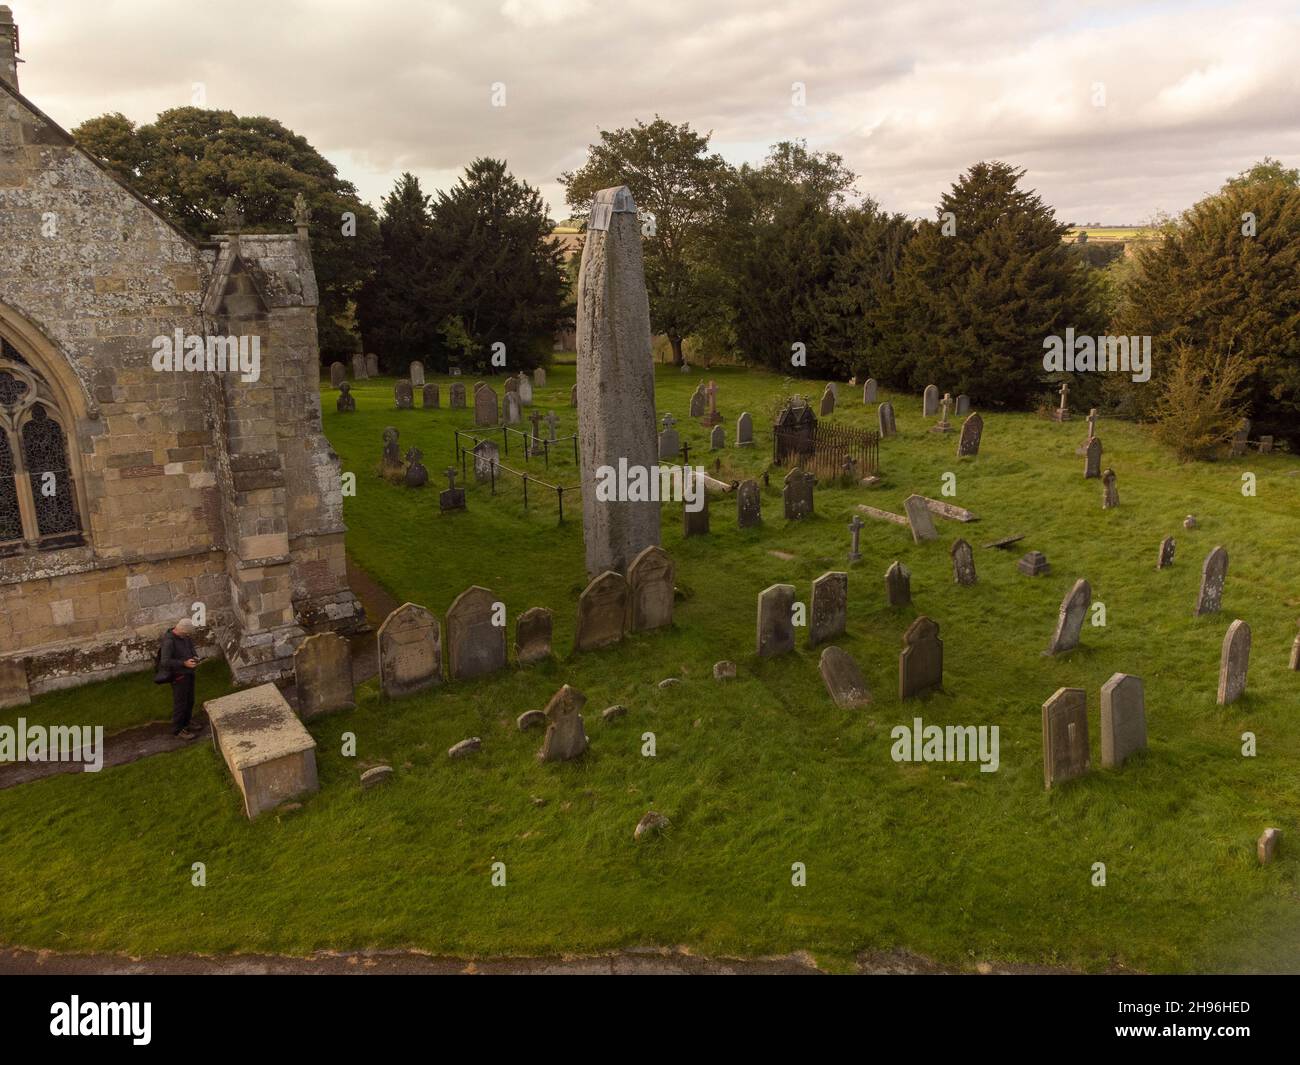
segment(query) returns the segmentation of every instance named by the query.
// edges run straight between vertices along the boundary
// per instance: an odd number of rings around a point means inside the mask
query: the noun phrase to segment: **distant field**
[[[1086,232],[1090,241],[1136,241],[1153,239],[1153,231],[1148,227],[1078,227],[1070,230],[1066,236],[1066,240],[1075,240],[1080,232]]]

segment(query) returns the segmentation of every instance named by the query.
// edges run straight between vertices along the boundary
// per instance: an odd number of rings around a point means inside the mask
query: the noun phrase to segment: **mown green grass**
[[[436,498],[452,453],[452,428],[471,425],[472,411],[448,411],[445,379],[442,411],[394,411],[390,380],[358,385],[356,415],[339,416],[326,389],[325,428],[359,490],[345,505],[351,553],[394,595],[443,613],[460,590],[481,583],[517,614],[536,604],[555,610],[557,661],[389,704],[367,683],[355,712],[313,723],[322,790],[298,812],[246,823],[228,773],[208,744],[94,775],[65,776],[0,792],[0,940],[35,947],[146,952],[408,947],[457,954],[548,954],[656,944],[746,956],[803,949],[839,969],[861,950],[905,948],[960,967],[986,959],[1089,968],[1300,970],[1296,845],[1300,804],[1300,675],[1285,668],[1300,609],[1294,518],[1300,510],[1300,461],[1282,454],[1180,467],[1137,426],[1103,421],[1104,462],[1118,472],[1121,507],[1102,512],[1100,482],[1082,479],[1082,419],[1061,427],[1029,415],[988,413],[980,457],[956,462],[956,436],[927,433],[917,396],[894,396],[901,436],[883,444],[881,488],[818,489],[814,519],[788,525],[781,517],[778,472],[763,497],[764,527],[738,531],[731,499],[712,501],[712,536],[682,540],[680,505],[663,509],[663,544],[676,561],[680,596],[673,630],[631,637],[618,649],[571,657],[576,599],[585,581],[578,505],[560,527],[549,499],[525,513],[515,488],[496,498],[471,483],[467,513],[440,516]],[[756,593],[778,580],[808,587],[826,569],[850,571],[848,649],[861,664],[876,698],[867,712],[838,711],[824,692],[814,649],[761,663],[753,654]],[[1040,706],[1061,685],[1087,688],[1094,766],[1100,767],[1098,688],[1117,670],[1144,677],[1151,750],[1125,766],[1046,793],[1042,787]],[[975,764],[898,765],[890,759],[890,728],[920,715],[926,723],[1000,726],[1001,770],[982,774]],[[858,501],[897,511],[913,490],[938,499],[946,471],[957,473],[956,501],[984,519],[968,526],[940,520],[941,542],[914,546],[906,529],[871,521],[862,531],[863,562],[847,564],[848,521]],[[578,764],[538,765],[539,734],[516,732],[513,719],[568,682],[587,694],[590,754]],[[147,676],[39,699],[26,715],[75,720],[164,714]],[[919,611],[938,620],[945,644],[945,691],[906,705],[896,699],[899,636]],[[1062,595],[1083,575],[1108,614],[1073,654],[1043,658]],[[1233,617],[1248,619],[1255,635],[1248,696],[1228,709],[1214,703],[1221,639]],[[760,430],[784,383],[769,374],[717,371],[729,442],[740,410],[750,409]],[[385,484],[375,474],[385,424],[423,449],[432,484],[421,492]],[[1222,616],[1192,618],[1201,560],[1219,542],[1232,556]],[[708,437],[685,413],[698,377],[659,368],[657,409],[673,411],[698,457]],[[914,610],[885,607],[882,573],[896,558],[913,570]],[[559,366],[536,400],[571,425],[572,366]],[[975,545],[979,585],[953,585],[948,547],[960,535]],[[766,436],[752,450],[723,452],[723,476],[759,475],[769,458]],[[634,844],[632,827],[652,807],[673,821],[666,838]],[[874,426],[875,412],[843,385],[836,421]],[[1285,832],[1278,861],[1259,868],[1254,841],[1269,824]],[[1033,580],[1017,574],[1014,558],[1032,548],[1047,553],[1053,573]],[[386,789],[359,792],[359,762],[396,766]],[[468,735],[484,738],[480,755],[452,764],[445,750]],[[1171,532],[1179,545],[1173,569],[1155,571],[1157,542]],[[719,685],[710,669],[724,657],[739,663],[737,680]],[[1014,554],[982,549],[983,542],[1023,531]],[[208,887],[189,886],[194,861],[206,862]],[[631,711],[608,725],[599,710],[617,701]],[[341,757],[342,733],[356,733],[358,759]],[[1245,730],[1258,736],[1259,757],[1241,757]],[[1241,473],[1258,475],[1258,496],[1241,496]],[[806,863],[807,887],[791,887],[791,863]],[[489,886],[495,861],[507,864],[507,887]],[[1106,863],[1107,886],[1090,886],[1094,862]],[[643,733],[655,733],[657,757],[641,756]]]

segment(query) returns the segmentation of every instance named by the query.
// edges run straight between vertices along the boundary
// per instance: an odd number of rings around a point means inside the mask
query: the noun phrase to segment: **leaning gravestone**
[[[844,649],[834,646],[829,646],[823,650],[819,662],[819,670],[828,692],[837,706],[843,709],[861,709],[871,704],[872,696],[860,669],[854,659]]]
[[[952,546],[950,553],[952,559],[954,582],[963,586],[971,586],[977,583],[977,575],[971,545],[963,539],[958,538]]]
[[[346,367],[342,362],[336,361],[331,363],[330,368],[331,387],[338,388],[346,381]]]
[[[813,582],[812,586],[809,625],[809,644],[813,646],[839,636],[845,633],[847,618],[848,574],[841,571],[832,571],[824,574]]]
[[[819,412],[821,416],[825,417],[833,413],[835,408],[836,396],[828,384],[821,397]]]
[[[550,700],[544,712],[547,723],[547,729],[538,758],[543,762],[567,761],[579,757],[586,751],[588,744],[582,716],[580,712],[586,701],[586,696],[566,683]]]
[[[983,422],[980,414],[976,412],[970,414],[963,423],[958,443],[957,457],[977,456],[979,452],[982,436]]]
[[[891,402],[886,401],[880,404],[878,411],[879,435],[883,438],[893,437],[897,431],[894,410]]]
[[[1161,540],[1159,547],[1157,565],[1158,570],[1166,568],[1173,564],[1175,553],[1175,539],[1171,536],[1167,536]]]
[[[939,410],[939,392],[937,388],[934,384],[927,385],[923,393],[923,417],[931,417],[937,415]]]
[[[395,386],[395,405],[397,409],[411,409],[413,405],[413,396],[412,387],[409,381],[399,381]]]
[[[472,450],[474,458],[474,475],[477,483],[485,483],[492,479],[495,466],[499,464],[500,450],[499,445],[492,441],[484,440],[475,445]]]
[[[1081,688],[1060,688],[1043,704],[1042,717],[1044,785],[1047,789],[1086,774],[1090,767],[1090,752],[1085,690]]]
[[[622,574],[608,570],[592,580],[579,597],[575,642],[575,651],[588,651],[610,646],[623,639],[628,611],[628,585]]]
[[[439,386],[434,383],[428,383],[423,386],[422,391],[422,407],[425,409],[438,409],[440,406],[440,393]]]
[[[796,466],[785,478],[783,484],[783,493],[784,515],[787,520],[796,520],[812,514],[814,507],[813,493],[815,482],[814,476]]]
[[[531,664],[551,658],[552,648],[553,614],[548,608],[534,607],[520,615],[516,624],[515,655],[518,664]]]
[[[516,392],[506,392],[503,401],[503,423],[509,425],[518,424],[521,419],[521,408],[519,396]]]
[[[671,625],[673,620],[675,568],[671,559],[662,548],[652,545],[640,552],[628,568],[628,629],[634,633]]]
[[[425,383],[425,370],[422,362],[416,360],[409,363],[409,381],[413,388],[422,388]]]
[[[446,614],[449,672],[451,679],[468,679],[489,674],[506,667],[507,662],[505,617],[503,604],[499,609],[493,593],[479,586],[473,586],[456,597]]]
[[[1194,616],[1199,616],[1219,612],[1228,568],[1229,558],[1225,548],[1220,545],[1214,548],[1205,559]]]
[[[1107,468],[1102,475],[1103,493],[1102,509],[1108,509],[1117,507],[1119,503],[1116,475],[1112,469]]]
[[[369,353],[364,356],[364,363],[367,377],[377,377],[379,373],[378,355],[373,353]]]
[[[899,660],[899,701],[917,697],[941,686],[943,667],[943,644],[940,638],[938,625],[924,614],[915,618],[902,637],[903,647]]]
[[[792,610],[796,593],[795,586],[788,584],[777,584],[769,587],[759,594],[757,602],[756,651],[760,657],[771,657],[793,651],[795,643]]]
[[[464,409],[466,406],[466,389],[463,383],[457,382],[450,385],[450,399],[449,401],[451,409]]]
[[[1245,692],[1251,645],[1251,627],[1243,620],[1237,619],[1231,624],[1223,641],[1217,699],[1218,705],[1227,705],[1238,699]]]
[[[863,393],[862,398],[864,405],[877,401],[877,381],[873,378],[868,378],[863,386]]]
[[[308,636],[300,645],[294,655],[294,672],[299,716],[304,722],[335,711],[354,709],[356,704],[351,663],[351,651],[347,640],[332,631]]]
[[[355,412],[356,408],[356,400],[351,394],[351,386],[347,381],[343,381],[339,387],[339,395],[336,401],[336,410],[342,413]]]
[[[388,615],[378,631],[378,653],[381,690],[387,698],[396,698],[418,692],[442,683],[441,631],[437,618],[427,609],[407,602]]]
[[[1085,456],[1085,468],[1084,475],[1085,479],[1092,478],[1099,478],[1101,474],[1101,463],[1102,445],[1099,437],[1093,437],[1087,441]]]
[[[737,420],[736,435],[736,447],[753,447],[753,428],[751,415],[747,412],[743,412]]]
[[[1078,579],[1064,598],[1059,608],[1058,622],[1049,645],[1047,654],[1055,654],[1074,649],[1079,643],[1082,627],[1091,603],[1091,590],[1088,580]]]
[[[373,376],[377,376],[378,370],[377,364],[374,373],[370,372],[368,362],[362,354],[358,353],[353,355],[352,359],[353,373],[354,380],[365,380]]]
[[[899,561],[894,561],[885,574],[885,582],[887,602],[890,607],[896,607],[905,606],[911,604],[910,575],[910,570]]]
[[[738,527],[745,528],[761,525],[761,498],[759,486],[755,480],[748,479],[741,482],[736,492],[737,504],[737,515]]]
[[[590,213],[577,284],[576,338],[577,342],[581,484],[594,484],[600,467],[617,468],[621,458],[628,466],[653,471],[656,460],[654,374],[649,309],[643,268],[641,226],[633,196],[625,186],[598,191]],[[610,570],[622,572],[641,549],[660,542],[660,502],[652,500],[610,502],[597,499],[597,493],[583,491],[583,531],[587,574],[592,577]]]
[[[1101,747],[1103,767],[1111,768],[1120,766],[1132,754],[1147,747],[1147,734],[1144,705],[1144,689],[1141,677],[1116,672],[1101,688]]]
[[[934,525],[932,514],[925,498],[915,493],[904,501],[904,507],[908,521],[915,543],[921,543],[937,539],[938,535]]]
[[[495,427],[498,423],[498,405],[496,393],[491,387],[486,385],[476,391],[474,397],[475,425],[482,427],[490,426]]]

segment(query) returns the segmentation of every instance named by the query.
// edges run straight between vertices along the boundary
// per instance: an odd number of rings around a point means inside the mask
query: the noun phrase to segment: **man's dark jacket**
[[[175,634],[172,630],[168,630],[162,640],[159,664],[160,672],[164,671],[170,674],[173,680],[192,674],[193,670],[185,665],[186,660],[198,658],[194,643],[191,638]]]

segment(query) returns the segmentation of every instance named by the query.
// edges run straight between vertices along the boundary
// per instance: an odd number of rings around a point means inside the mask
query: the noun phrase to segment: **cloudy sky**
[[[1017,164],[1064,221],[1142,223],[1160,212],[1178,212],[1265,154],[1300,166],[1300,1],[1055,3],[1051,0],[787,0],[651,0],[637,5],[562,0],[6,0],[22,32],[21,89],[65,128],[109,110],[143,122],[170,107],[188,105],[199,82],[210,106],[275,117],[308,139],[376,205],[401,170],[415,171],[428,189],[446,187],[476,155],[504,157],[513,171],[541,189],[557,218],[568,214],[556,175],[581,164],[598,131],[659,115],[713,133],[713,147],[732,162],[760,161],[771,143],[801,136],[814,148],[840,152],[859,176],[858,188],[891,209],[930,215],[941,191],[972,162],[993,157]],[[493,83],[504,84],[505,107],[493,106]]]

